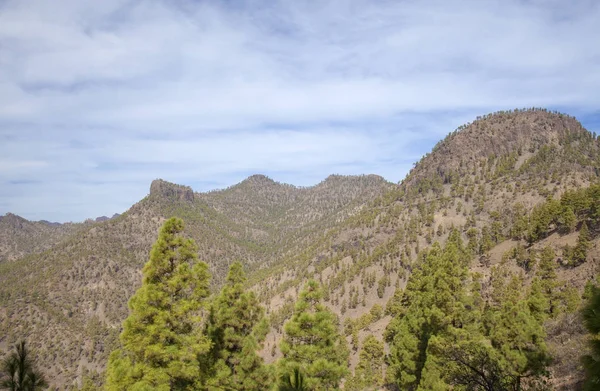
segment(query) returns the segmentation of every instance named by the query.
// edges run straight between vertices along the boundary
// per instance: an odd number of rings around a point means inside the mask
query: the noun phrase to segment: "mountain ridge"
[[[279,354],[276,345],[283,323],[290,313],[290,304],[304,280],[314,278],[322,282],[326,295],[326,304],[345,321],[360,318],[376,305],[385,306],[396,290],[401,289],[418,261],[418,253],[434,241],[445,242],[452,228],[458,228],[466,239],[469,229],[476,229],[478,242],[483,242],[485,230],[493,229],[493,245],[474,261],[473,268],[481,273],[485,282],[489,280],[489,266],[500,262],[503,246],[514,246],[509,231],[519,215],[516,205],[522,203],[521,215],[552,195],[557,196],[569,189],[584,187],[597,180],[597,169],[600,165],[600,143],[589,132],[569,131],[571,120],[543,110],[528,110],[485,116],[462,129],[422,159],[399,185],[390,183],[377,176],[330,176],[318,184],[307,188],[279,184],[266,176],[256,175],[229,188],[198,194],[188,187],[160,180],[151,182],[150,194],[115,219],[91,224],[40,253],[33,253],[0,266],[0,276],[7,278],[7,285],[0,287],[1,329],[9,337],[0,341],[0,349],[22,333],[35,336],[42,341],[36,345],[54,383],[66,385],[88,373],[101,372],[108,353],[115,344],[121,322],[127,313],[126,301],[139,284],[139,273],[160,225],[168,216],[182,217],[186,224],[186,234],[196,240],[200,259],[207,261],[217,287],[232,260],[242,260],[249,272],[249,283],[268,310],[272,327],[262,354],[268,360],[274,360]],[[501,129],[509,136],[525,125],[529,130],[505,149],[500,148],[487,155],[489,138],[481,137],[472,144],[460,140],[476,132],[500,132],[497,126],[511,127],[514,120],[519,125],[512,129]],[[575,270],[577,281],[583,281],[596,264],[593,257]],[[390,318],[384,317],[370,324],[371,332],[380,337]],[[11,305],[13,297],[26,298],[30,303],[24,310]],[[557,138],[537,136],[547,130],[545,126],[563,130],[555,132]],[[472,149],[470,163],[459,163],[469,156],[463,148]],[[358,353],[355,349],[351,361],[355,366]],[[26,286],[39,286],[33,293]],[[60,342],[68,337],[69,343]]]

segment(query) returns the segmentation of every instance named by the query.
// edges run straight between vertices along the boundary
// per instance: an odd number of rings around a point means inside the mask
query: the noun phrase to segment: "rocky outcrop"
[[[174,201],[178,200],[181,201],[193,202],[194,198],[194,194],[193,190],[189,187],[175,184],[165,181],[161,179],[157,179],[152,182],[150,188],[150,197],[154,197],[166,199]]]

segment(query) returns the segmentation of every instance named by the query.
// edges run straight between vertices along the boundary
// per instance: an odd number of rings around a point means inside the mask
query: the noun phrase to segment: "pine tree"
[[[539,260],[537,275],[546,285],[544,285],[544,289],[546,289],[546,293],[550,293],[555,287],[557,278],[556,269],[555,254],[554,250],[550,246],[545,246],[540,255],[540,262]]]
[[[547,317],[550,310],[550,303],[543,290],[542,284],[539,278],[534,278],[531,285],[530,290],[528,301],[529,309],[531,313],[539,322],[543,322]]]
[[[538,289],[545,299],[545,303],[540,303],[544,308],[546,313],[552,316],[556,316],[559,309],[559,296],[557,291],[558,285],[557,273],[556,272],[557,265],[555,261],[555,252],[551,247],[547,246],[541,251],[535,280],[532,283],[531,295],[534,296],[539,293],[534,289]],[[533,283],[539,284],[535,287]]]
[[[201,322],[201,311],[204,300],[209,294],[209,276],[207,264],[197,261],[196,248],[193,241],[181,236],[184,227],[182,219],[172,218],[165,222],[152,249],[149,260],[143,268],[143,283],[129,302],[130,315],[124,322],[123,331],[120,337],[121,348],[111,354],[107,368],[106,390],[191,390],[201,377],[199,356],[208,352],[210,345],[208,338],[202,333]]]
[[[544,317],[540,316],[536,317],[529,307],[536,301],[528,297],[523,297],[522,290],[523,280],[518,276],[512,276],[509,283],[505,285],[500,281],[493,283],[494,290],[501,289],[501,292],[492,292],[492,296],[496,301],[495,305],[488,308],[487,321],[486,327],[489,332],[489,337],[500,358],[500,364],[516,381],[517,386],[524,377],[539,378],[545,375],[545,369],[549,362],[549,357],[545,341],[545,333],[542,322]],[[501,274],[496,274],[497,278]]]
[[[437,357],[429,348],[430,343],[442,338],[455,339],[461,334],[475,333],[477,320],[474,298],[469,295],[465,287],[468,276],[467,267],[470,256],[467,249],[463,248],[458,231],[452,231],[443,252],[437,242],[433,245],[420,269],[415,270],[408,281],[403,300],[405,308],[401,316],[393,318],[386,330],[385,336],[390,345],[389,364],[387,374],[387,380],[394,383],[402,390],[437,389],[446,387]],[[473,309],[466,311],[467,305]]]
[[[518,380],[513,376],[511,376],[501,364],[500,359],[496,351],[484,340],[471,339],[467,341],[462,341],[458,343],[446,344],[437,344],[434,348],[436,352],[442,359],[445,367],[445,377],[450,385],[457,386],[461,389],[477,391],[513,391],[518,389]]]
[[[480,249],[479,253],[484,254],[490,250],[493,246],[492,236],[491,236],[489,228],[486,226],[484,226],[481,233]]]
[[[582,362],[585,369],[585,377],[584,390],[589,391],[593,391],[600,390],[600,289],[594,286],[591,289],[591,296],[587,304],[584,308],[582,312],[585,327],[591,335],[589,342],[589,346],[591,353],[582,357]]]
[[[0,368],[0,387],[12,391],[34,391],[46,388],[47,384],[42,374],[34,367],[34,363],[26,346],[26,341],[21,341],[15,346],[15,350],[8,355],[3,361]]]
[[[338,387],[340,380],[346,375],[349,353],[345,341],[339,333],[337,317],[322,304],[322,295],[321,290],[317,282],[310,280],[300,294],[291,320],[287,322],[284,328],[285,334],[280,346],[283,356],[280,362],[280,369],[283,374],[291,374],[297,367],[304,376],[304,381],[308,389],[317,390],[324,390]]]
[[[573,266],[576,266],[584,263],[587,257],[587,253],[590,246],[590,235],[588,227],[584,221],[580,230],[577,242],[572,254]]]
[[[478,242],[477,238],[478,234],[478,230],[477,229],[472,227],[467,230],[466,234],[468,238],[468,242],[467,247],[470,253],[474,255],[477,251],[479,245]]]
[[[253,292],[245,292],[244,287],[246,279],[241,262],[235,262],[231,266],[224,285],[220,293],[215,299],[211,306],[211,312],[208,327],[208,332],[213,344],[211,351],[209,364],[212,377],[205,382],[211,388],[218,389],[252,390],[263,390],[265,384],[269,383],[269,373],[262,360],[258,355],[259,344],[256,338],[263,339],[266,325],[262,309]]]
[[[567,233],[571,232],[576,228],[577,218],[572,208],[567,206],[568,207],[564,207],[560,216],[559,221],[562,227]]]
[[[359,361],[355,370],[355,374],[345,385],[345,389],[350,390],[361,390],[376,389],[383,384],[383,369],[384,347],[382,342],[372,335],[368,335],[363,342],[362,348],[359,354]]]

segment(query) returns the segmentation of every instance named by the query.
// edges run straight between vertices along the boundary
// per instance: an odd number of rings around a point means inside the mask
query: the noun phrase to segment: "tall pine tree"
[[[586,222],[584,221],[581,227],[576,245],[573,251],[572,257],[572,261],[573,267],[584,263],[587,257],[587,253],[590,246],[590,235],[588,227]]]
[[[443,389],[447,387],[443,379],[443,370],[436,354],[430,348],[430,343],[440,344],[444,341],[452,341],[477,332],[476,325],[478,319],[475,301],[466,289],[468,276],[467,265],[470,258],[468,250],[464,248],[458,232],[453,230],[444,250],[435,242],[421,267],[413,272],[408,282],[402,302],[405,308],[400,315],[392,320],[386,331],[386,338],[390,345],[389,365],[387,375],[388,381],[395,383],[400,389],[407,390]],[[474,310],[466,311],[467,306]]]
[[[280,347],[283,354],[280,364],[280,371],[284,374],[291,374],[297,368],[304,377],[304,381],[307,388],[313,390],[325,390],[337,388],[342,378],[346,375],[349,355],[345,340],[340,334],[337,317],[322,304],[322,295],[321,290],[317,282],[311,280],[306,285],[297,302],[293,316],[286,324],[284,328],[285,334]]]
[[[194,242],[181,236],[184,227],[182,219],[172,218],[165,222],[152,249],[149,260],[143,268],[143,283],[129,302],[130,315],[124,322],[123,331],[120,337],[121,348],[111,354],[108,365],[106,386],[107,390],[158,390],[162,391],[181,390],[191,390],[196,387],[201,376],[199,356],[208,352],[210,345],[208,338],[203,335],[201,313],[204,300],[209,294],[209,272],[206,264],[197,260],[196,249]]]
[[[540,298],[541,291],[538,279],[527,296],[523,291],[523,276],[513,275],[506,271],[500,272],[495,269],[492,275],[492,304],[486,308],[486,327],[492,346],[498,354],[500,365],[508,375],[513,379],[516,386],[521,387],[523,379],[527,378],[529,382],[540,380],[546,375],[546,369],[550,359],[545,341],[546,334],[543,325],[543,321],[546,317],[544,312],[547,307]],[[506,265],[502,265],[495,268],[503,269]],[[505,277],[509,278],[507,283]]]
[[[264,320],[263,311],[253,292],[245,292],[244,287],[246,279],[241,262],[236,262],[231,265],[224,287],[212,303],[208,327],[208,333],[213,343],[211,351],[209,364],[211,374],[206,383],[209,389],[242,390],[265,390],[265,385],[270,383],[270,375],[262,359],[257,353],[259,346],[257,339],[262,339],[267,325]]]

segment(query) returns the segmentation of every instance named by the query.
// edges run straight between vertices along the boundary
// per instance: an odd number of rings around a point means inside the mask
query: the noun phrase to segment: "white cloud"
[[[66,220],[121,211],[146,193],[150,179],[159,177],[190,184],[210,183],[227,186],[253,172],[268,172],[278,179],[304,185],[315,182],[332,172],[378,173],[395,182],[403,177],[413,160],[428,150],[441,136],[473,117],[493,110],[527,106],[548,106],[586,115],[600,105],[600,45],[600,7],[596,1],[377,1],[355,0],[301,1],[198,2],[191,0],[133,2],[122,0],[96,1],[8,0],[0,4],[0,184],[0,213],[11,211],[27,217]],[[61,195],[66,187],[77,197]],[[42,166],[26,166],[32,162],[43,162]]]

